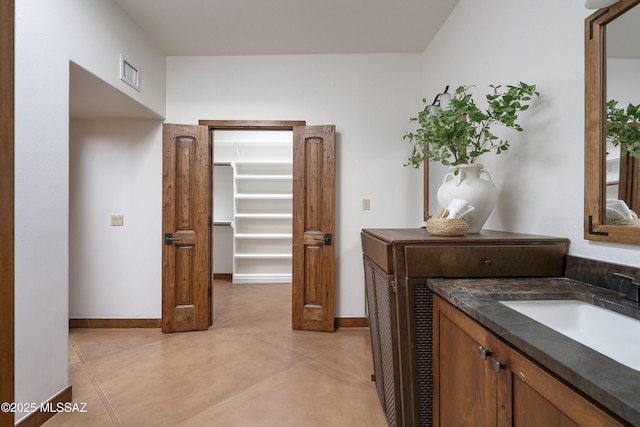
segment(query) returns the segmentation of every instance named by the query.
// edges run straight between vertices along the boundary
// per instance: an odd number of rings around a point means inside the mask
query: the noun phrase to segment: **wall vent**
[[[120,55],[120,79],[138,91],[140,91],[140,73],[138,69],[134,66],[122,55]]]

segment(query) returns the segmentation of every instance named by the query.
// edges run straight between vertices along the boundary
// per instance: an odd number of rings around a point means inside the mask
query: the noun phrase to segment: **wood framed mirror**
[[[613,168],[608,167],[615,155],[607,159],[607,154],[614,151],[611,146],[607,147],[607,133],[606,126],[607,114],[606,105],[611,88],[608,79],[608,51],[612,52],[617,48],[611,44],[614,38],[608,41],[607,32],[613,35],[624,22],[634,18],[635,14],[640,14],[639,0],[621,0],[611,6],[598,10],[585,19],[585,182],[584,205],[584,239],[631,244],[640,244],[640,225],[634,222],[614,221],[611,214],[607,215],[607,200],[622,201],[629,209],[640,210],[640,202],[637,195],[639,178],[638,159],[631,159],[623,153]],[[632,26],[634,30],[630,35],[634,36],[633,41],[624,40],[624,46],[636,45],[638,19]],[[636,99],[620,105],[621,109],[629,102],[635,105],[640,104],[640,89]],[[640,54],[632,58],[624,58],[640,65]],[[633,87],[640,87],[636,78]]]

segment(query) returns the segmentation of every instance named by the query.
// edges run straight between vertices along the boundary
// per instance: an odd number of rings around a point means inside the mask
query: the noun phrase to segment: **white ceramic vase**
[[[446,174],[444,178],[443,183],[438,190],[437,195],[437,199],[440,206],[446,208],[453,199],[463,199],[476,209],[469,214],[465,218],[469,224],[469,233],[479,233],[492,211],[497,201],[498,191],[491,178],[489,172],[485,170],[482,164],[459,165],[458,167],[459,171],[458,175],[451,173]]]

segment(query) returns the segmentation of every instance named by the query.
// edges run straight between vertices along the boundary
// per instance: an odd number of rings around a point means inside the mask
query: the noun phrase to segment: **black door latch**
[[[176,238],[172,237],[172,233],[164,233],[164,245],[172,245],[173,240],[174,241],[178,241],[183,240],[180,238]]]
[[[330,233],[325,233],[323,237],[314,237],[313,240],[324,241],[324,244],[327,245],[332,245],[332,234]]]

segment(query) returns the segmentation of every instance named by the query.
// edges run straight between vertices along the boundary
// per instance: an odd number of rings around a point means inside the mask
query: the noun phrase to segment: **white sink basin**
[[[640,371],[640,321],[597,306],[580,301],[572,300],[533,300],[529,301],[499,301],[504,305],[568,337],[633,369]]]

